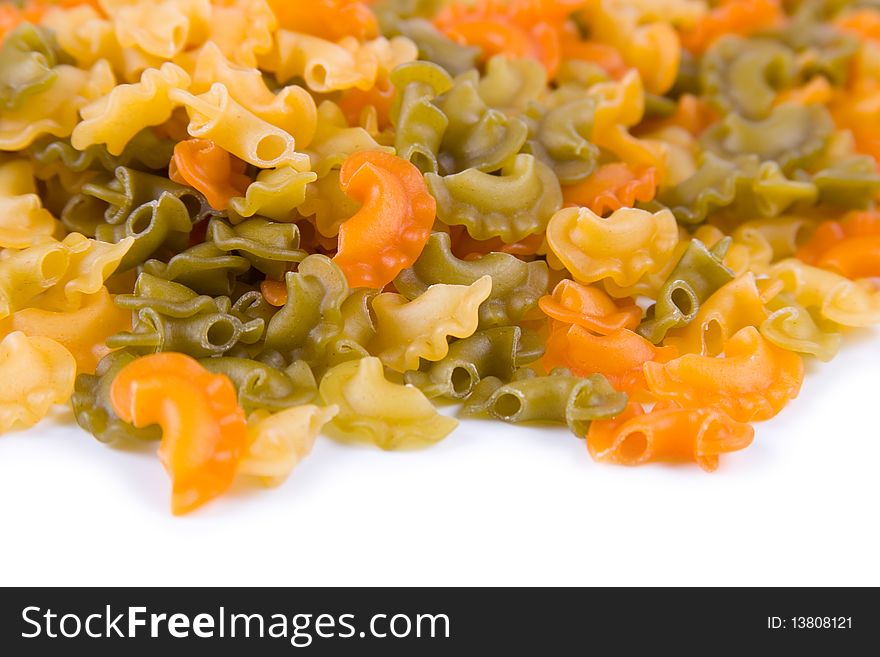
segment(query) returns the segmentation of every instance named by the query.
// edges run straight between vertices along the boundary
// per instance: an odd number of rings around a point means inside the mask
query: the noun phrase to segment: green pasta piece
[[[316,254],[307,257],[300,264],[296,272],[288,272],[285,277],[287,292],[286,304],[279,309],[267,326],[265,341],[266,349],[280,352],[292,360],[302,359],[314,366],[320,363],[325,357],[327,348],[343,331],[344,323],[341,307],[349,292],[345,276],[335,263],[325,256]]]
[[[106,443],[128,440],[159,441],[162,434],[159,425],[153,425],[137,428],[117,417],[110,400],[110,388],[117,373],[128,364],[137,359],[138,355],[123,350],[110,353],[99,362],[95,374],[79,374],[76,378],[71,402],[76,422],[100,441]]]
[[[596,104],[592,98],[583,98],[568,102],[545,113],[536,121],[535,139],[530,141],[528,150],[549,164],[562,184],[570,184],[581,181],[595,171],[599,158],[599,148],[593,144],[588,139],[593,129],[593,120]]]
[[[391,121],[395,129],[394,145],[398,155],[414,164],[423,172],[438,172],[438,152],[449,122],[447,117],[432,101],[452,87],[453,81],[447,72],[438,65],[428,62],[411,62],[400,65],[391,72],[390,79],[395,88],[395,94],[391,111]]]
[[[791,351],[812,355],[823,361],[830,361],[837,353],[841,345],[842,337],[838,326],[831,321],[822,319],[819,313],[815,313],[799,304],[790,293],[781,293],[772,299],[768,304],[769,309],[773,311],[760,325],[759,330],[767,340],[779,347]]]
[[[677,99],[686,94],[698,96],[701,91],[701,72],[700,59],[689,51],[683,48],[675,81],[672,88],[667,92],[667,96],[671,98]]]
[[[412,40],[418,48],[420,59],[435,63],[453,75],[457,75],[473,68],[479,55],[479,48],[459,44],[442,34],[430,21],[420,18],[414,18],[402,20],[395,15],[387,12],[378,12],[383,34],[388,37],[402,35]]]
[[[277,308],[268,303],[260,291],[256,290],[245,290],[235,301],[232,306],[231,312],[244,322],[254,319],[260,319],[267,325],[277,311]]]
[[[500,109],[510,114],[524,112],[532,103],[537,102],[545,92],[548,77],[544,68],[537,60],[529,58],[519,58],[513,59],[497,54],[487,62],[485,73],[479,80],[478,91],[481,98],[489,107]]]
[[[659,96],[655,94],[645,93],[645,101],[644,120],[659,118],[666,118],[674,114],[678,106],[675,101],[664,96]]]
[[[178,282],[201,294],[213,296],[227,296],[231,294],[236,281],[236,277],[250,269],[251,263],[244,257],[228,253],[210,241],[189,248],[175,255],[166,263],[155,259],[146,261],[143,265],[143,271],[159,278]]]
[[[264,332],[265,324],[260,318],[244,322],[227,310],[200,314],[182,318],[176,318],[163,315],[150,306],[138,311],[136,320],[132,331],[115,334],[107,339],[107,345],[112,348],[126,348],[147,353],[169,351],[184,353],[196,358],[200,358],[224,354],[239,343],[253,344],[260,340]]]
[[[880,176],[877,171],[875,159],[869,156],[856,156],[832,164],[808,177],[810,181],[817,189],[819,202],[845,208],[868,209],[880,190]]]
[[[806,166],[823,154],[835,128],[827,109],[819,105],[800,105],[792,103],[785,103],[774,108],[765,119],[752,121],[734,113],[729,114],[719,122],[705,131],[701,141],[706,148],[723,157],[732,158],[742,155],[755,154],[762,160],[775,160],[784,171]]]
[[[176,250],[185,245],[192,227],[189,211],[180,199],[164,192],[159,199],[142,204],[129,214],[121,224],[98,224],[94,230],[95,238],[102,241],[116,243],[127,237],[132,237],[134,242],[121,261],[118,270],[123,271],[138,265],[165,245]]]
[[[165,177],[134,170],[128,167],[120,166],[115,169],[113,178],[102,183],[90,183],[83,186],[83,193],[104,201],[109,206],[105,212],[105,220],[111,224],[122,224],[138,208],[147,203],[158,199],[164,194],[173,196],[184,204],[193,223],[219,213],[210,207],[203,195],[190,187],[176,183]]]
[[[200,314],[216,312],[220,310],[215,299],[206,295],[200,295],[184,285],[154,276],[146,272],[142,272],[136,280],[133,294],[117,294],[114,299],[116,305],[136,313],[144,308],[150,307],[160,314],[174,318],[185,318]]]
[[[341,304],[342,326],[340,333],[333,337],[326,347],[326,366],[331,367],[344,361],[357,359],[369,356],[369,352],[365,346],[376,336],[376,329],[371,306],[373,300],[380,291],[367,288],[360,288],[353,291]]]
[[[58,47],[51,32],[43,28],[27,23],[22,23],[6,36],[0,47],[0,109],[11,110],[20,109],[27,99],[49,88],[57,78],[57,74],[53,69],[58,63],[66,63],[70,61]]]
[[[728,35],[716,42],[701,60],[700,69],[701,86],[704,94],[713,105],[724,112],[734,112],[753,120],[765,118],[770,112],[779,90],[789,85],[797,73],[794,52],[784,44],[770,39],[758,38],[747,39]]]
[[[437,102],[449,121],[442,140],[438,159],[441,173],[449,174],[473,168],[486,172],[497,171],[520,151],[528,135],[528,127],[522,120],[509,117],[499,110],[489,108],[477,90],[478,78],[475,70],[473,74],[460,77],[453,88]]]
[[[317,174],[311,171],[299,172],[289,166],[276,169],[259,171],[256,179],[247,188],[243,197],[235,197],[230,200],[228,214],[233,223],[237,223],[248,217],[259,215],[277,221],[290,221],[294,215],[294,210],[305,202],[308,184],[317,181]]]
[[[71,232],[77,232],[89,237],[94,237],[99,226],[105,225],[103,214],[106,208],[106,203],[90,195],[79,193],[63,200],[64,204],[58,216],[65,228]],[[107,228],[111,234],[115,234],[115,229]],[[57,180],[53,178],[48,181],[47,186],[51,183]],[[66,190],[59,192],[66,195]]]
[[[852,60],[859,48],[859,42],[857,38],[821,21],[821,11],[817,12],[817,4],[804,2],[782,28],[768,33],[771,36],[788,45],[796,51],[801,79],[806,80],[818,75],[825,76],[834,86],[842,86],[848,81]]]
[[[436,362],[423,361],[420,370],[405,372],[405,382],[421,389],[428,398],[442,397],[461,399],[468,397],[481,380],[488,377],[494,377],[502,381],[511,381],[518,367],[540,358],[543,352],[543,346],[533,335],[524,336],[523,330],[517,326],[503,326],[480,331],[469,337],[452,342],[446,357]]]
[[[504,253],[491,253],[474,260],[460,260],[452,253],[449,234],[438,232],[432,234],[419,257],[411,267],[402,271],[393,282],[397,290],[409,299],[414,299],[426,291],[433,284],[442,283],[460,285],[470,285],[487,274],[493,279],[492,291],[488,299],[482,303],[479,310],[480,328],[505,325],[518,322],[537,306],[538,299],[548,292],[549,271],[545,262],[538,260],[526,262],[512,255]]]
[[[661,190],[655,203],[644,204],[646,208],[669,207],[680,222],[688,224],[699,224],[716,211],[723,210],[729,214],[751,219],[756,215],[768,217],[777,216],[798,202],[814,202],[817,196],[816,187],[810,182],[790,179],[785,176],[776,162],[759,162],[755,156],[743,156],[733,161],[725,160],[707,151],[700,157],[696,173],[674,187]]]
[[[384,13],[390,13],[397,16],[407,18],[416,17],[431,18],[444,4],[444,0],[380,0],[374,5],[373,9],[378,12],[380,16]]]
[[[523,378],[504,384],[497,378],[484,379],[464,406],[461,414],[468,416],[486,414],[509,423],[536,421],[565,423],[577,437],[584,438],[592,420],[608,418],[619,414],[627,405],[627,394],[614,390],[603,375],[595,374],[584,378],[572,376],[568,370],[560,368],[546,376],[534,376]]]
[[[41,170],[52,172],[57,168],[69,171],[80,172],[88,170],[101,170],[112,173],[120,166],[136,169],[157,170],[166,169],[173,155],[174,141],[165,139],[160,139],[153,130],[146,128],[138,133],[130,140],[121,154],[117,156],[110,155],[104,143],[92,145],[82,151],[73,148],[68,139],[60,139],[52,137],[44,137],[37,140],[28,148],[28,154],[38,164],[37,173],[38,177],[43,177]]]
[[[317,398],[317,384],[308,366],[301,361],[297,361],[289,367],[283,370],[252,359],[225,357],[200,359],[201,364],[209,371],[229,377],[237,390],[237,399],[242,408],[248,413],[261,409],[275,412],[291,407],[311,403]]]
[[[308,254],[300,248],[300,233],[296,224],[288,223],[272,222],[262,218],[252,218],[234,226],[220,219],[212,219],[209,224],[207,234],[212,243],[225,252],[234,251],[248,260],[252,266],[272,278],[280,280],[293,263],[301,262]]]
[[[734,278],[733,272],[724,265],[723,260],[733,240],[729,237],[725,237],[710,250],[700,240],[692,239],[687,249],[660,290],[656,303],[648,309],[646,317],[638,327],[637,332],[655,344],[659,344],[665,337],[669,330],[686,326],[694,320],[702,304],[716,291]]]
[[[519,154],[501,170],[500,175],[493,175],[472,169],[444,177],[431,173],[425,175],[429,190],[437,201],[437,219],[448,225],[464,225],[473,238],[483,240],[499,237],[506,243],[512,243],[545,230],[550,218],[562,205],[562,195],[558,180],[549,167],[531,155]]]

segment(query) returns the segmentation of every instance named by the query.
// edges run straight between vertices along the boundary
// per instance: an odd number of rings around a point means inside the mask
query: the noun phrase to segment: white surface
[[[313,453],[280,490],[242,489],[185,518],[173,518],[168,511],[168,481],[152,450],[129,452],[108,448],[77,429],[58,423],[0,437],[0,585],[73,584],[118,585],[575,585],[876,585],[880,584],[878,504],[880,489],[880,331],[850,334],[839,357],[829,364],[810,362],[802,395],[772,421],[758,425],[755,445],[723,459],[719,470],[710,476],[695,466],[614,467],[592,463],[582,442],[563,430],[525,428],[487,422],[467,422],[441,444],[422,452],[390,453],[320,440]]]

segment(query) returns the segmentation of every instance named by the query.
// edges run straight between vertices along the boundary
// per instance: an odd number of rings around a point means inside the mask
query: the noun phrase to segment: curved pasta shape
[[[509,117],[501,111],[489,108],[478,92],[477,78],[464,76],[436,102],[448,121],[440,147],[439,161],[441,173],[449,174],[473,168],[486,172],[497,171],[519,152],[526,140],[529,130],[523,121],[514,117]]]
[[[231,209],[230,218],[234,220],[235,216],[247,218],[259,215],[277,221],[291,221],[294,216],[294,211],[305,202],[307,186],[317,180],[317,175],[313,172],[301,172],[290,166],[286,166],[259,172],[255,180],[249,184],[243,194],[230,199],[229,205]]]
[[[819,202],[845,208],[868,209],[880,191],[880,177],[878,173],[875,159],[867,156],[855,156],[834,163],[808,177],[817,190]]]
[[[52,339],[67,349],[75,359],[77,372],[94,373],[98,362],[110,351],[105,342],[108,337],[118,332],[131,329],[131,313],[116,306],[112,297],[104,286],[98,292],[84,297],[79,308],[67,311],[56,311],[33,307],[20,310],[12,314],[6,322],[0,323],[0,330],[19,331],[31,337],[40,336]]]
[[[492,175],[473,169],[443,177],[428,172],[425,176],[429,190],[437,200],[437,219],[448,225],[464,225],[473,238],[484,240],[499,236],[506,243],[516,242],[544,230],[552,215],[561,206],[562,196],[558,180],[547,166],[529,154],[520,154],[501,169],[500,175]]]
[[[338,253],[333,259],[345,275],[351,287],[381,288],[417,259],[429,237],[435,214],[436,203],[426,188],[424,180],[418,169],[406,160],[377,151],[365,151],[351,154],[345,161],[340,172],[340,186],[346,194],[362,203],[361,209],[340,225]]]
[[[321,430],[338,412],[338,408],[334,406],[322,407],[311,405],[303,405],[272,413],[261,411],[253,413],[248,419],[248,433],[247,444],[238,467],[239,474],[258,477],[265,485],[276,486],[284,482],[301,460],[308,456]]]
[[[770,344],[754,327],[745,327],[733,335],[724,345],[724,357],[716,358],[687,353],[665,364],[649,363],[644,364],[644,374],[650,391],[660,399],[676,402],[686,407],[700,407],[715,406],[727,412],[733,419],[741,422],[758,421],[772,418],[799,392],[804,373],[802,358],[798,355]]]
[[[162,124],[169,119],[176,104],[171,90],[187,89],[190,84],[190,76],[180,67],[167,61],[157,69],[150,68],[144,71],[138,83],[118,85],[107,95],[81,108],[82,121],[71,132],[71,145],[81,151],[94,144],[105,144],[110,155],[120,155],[127,144],[135,135],[146,127]]]
[[[261,57],[270,55],[274,41],[273,36],[278,24],[276,17],[268,3],[264,0],[213,0],[208,26],[208,39],[218,45],[220,49],[233,63],[248,67],[255,67]]]
[[[587,448],[593,460],[632,466],[654,461],[694,461],[706,472],[717,470],[720,454],[746,449],[754,438],[754,430],[750,425],[734,420],[722,410],[715,408],[686,409],[670,404],[658,404],[647,414],[640,404],[632,403],[618,417],[592,422],[586,437]]]
[[[814,317],[810,309],[805,308],[784,293],[779,295],[770,302],[766,319],[759,326],[760,333],[770,342],[778,347],[799,353],[812,355],[823,361],[830,361],[839,350],[843,338],[836,324]]]
[[[552,319],[567,324],[577,325],[601,335],[608,335],[621,329],[635,330],[642,318],[642,310],[629,299],[618,304],[599,288],[595,286],[586,286],[568,279],[563,279],[554,288],[552,294],[539,298],[539,304],[542,311]]]
[[[363,41],[378,36],[378,24],[367,3],[360,0],[319,0],[306,6],[281,0],[269,0],[269,4],[278,19],[280,28],[295,30],[320,37],[331,41],[335,41],[345,36],[353,36]]]
[[[250,262],[244,257],[230,253],[211,242],[203,242],[174,255],[167,263],[153,259],[146,261],[143,265],[143,271],[153,276],[180,283],[201,294],[216,295],[231,295],[236,276],[245,273],[250,267]]]
[[[212,373],[225,375],[231,380],[236,389],[238,402],[247,414],[262,410],[276,412],[310,403],[317,397],[317,385],[310,369],[301,360],[282,370],[261,362],[245,358],[223,356],[203,359],[199,362]]]
[[[67,349],[52,339],[40,336],[28,336],[21,332],[15,331],[4,337],[0,343],[0,374],[5,382],[0,395],[0,432],[4,432],[16,426],[33,426],[46,415],[53,404],[66,402],[73,391],[74,378],[76,373],[76,362]]]
[[[163,431],[158,454],[172,480],[172,511],[176,514],[187,513],[227,491],[232,484],[241,458],[247,446],[247,426],[244,413],[236,402],[235,390],[227,377],[208,372],[196,361],[182,354],[162,353],[137,359],[121,368],[111,383],[110,398],[114,411],[121,419],[138,427],[159,423]]]
[[[473,260],[460,260],[452,253],[449,234],[437,232],[431,235],[419,257],[410,268],[401,271],[394,281],[395,288],[408,299],[415,299],[425,292],[434,284],[443,283],[458,285],[470,285],[484,276],[492,277],[492,291],[488,298],[479,306],[479,324],[481,328],[511,324],[526,318],[536,306],[539,298],[547,291],[549,276],[546,264],[541,261],[525,262],[512,255],[504,253],[491,253]]]
[[[608,278],[620,286],[631,286],[646,274],[659,271],[671,257],[678,240],[678,229],[673,214],[667,210],[653,213],[633,208],[621,208],[605,219],[586,208],[566,208],[556,213],[547,225],[547,239],[551,250],[579,282],[590,283]]]
[[[834,127],[831,117],[824,107],[817,105],[802,106],[790,102],[774,107],[766,118],[758,120],[750,120],[734,113],[730,114],[703,134],[702,141],[707,148],[724,157],[734,157],[746,154],[755,154],[762,160],[775,160],[783,170],[806,165],[825,150]]]
[[[442,359],[433,363],[426,362],[419,370],[407,371],[404,378],[407,383],[419,387],[429,399],[440,396],[455,399],[463,399],[468,397],[482,380],[493,377],[505,382],[513,379],[518,367],[534,360],[541,355],[541,351],[528,336],[524,336],[522,329],[517,326],[506,326],[487,329],[451,343],[447,355]]]
[[[479,322],[479,306],[491,295],[492,281],[491,276],[484,276],[470,285],[435,284],[430,287],[422,295],[411,301],[400,295],[391,293],[380,294],[373,300],[372,307],[375,315],[376,335],[368,346],[369,351],[380,358],[385,365],[399,372],[418,369],[421,357],[429,361],[439,361],[447,355],[449,347],[447,340],[448,336],[463,338],[471,335],[477,330]]]
[[[216,312],[222,310],[215,299],[209,296],[198,294],[191,289],[182,284],[160,278],[142,271],[137,277],[132,294],[121,294],[116,296],[115,304],[134,313],[149,306],[159,314],[175,318],[182,318],[191,317],[198,314]]]
[[[473,68],[480,52],[478,48],[460,44],[448,38],[429,21],[422,18],[414,18],[402,19],[385,14],[381,14],[382,28],[386,36],[399,34],[408,38],[416,45],[421,59],[434,62],[453,75],[457,75]]]
[[[281,279],[292,265],[305,259],[308,254],[300,248],[300,233],[296,224],[270,222],[261,218],[251,218],[235,226],[231,226],[219,219],[212,219],[208,227],[207,234],[211,242],[224,252],[234,252],[249,260],[254,268],[276,279]]]
[[[82,70],[68,65],[60,64],[53,69],[53,73],[57,76],[52,84],[45,89],[30,96],[17,110],[4,110],[0,116],[0,150],[16,151],[28,147],[37,138],[46,134],[58,137],[69,137],[79,123],[79,112],[96,99],[108,93],[114,88],[115,78],[106,61],[98,61],[90,70]]]
[[[469,400],[463,411],[465,415],[473,415],[487,412],[497,419],[513,423],[532,421],[564,422],[577,437],[584,437],[592,421],[618,415],[627,405],[627,394],[616,392],[602,375],[595,374],[584,378],[572,376],[563,369],[547,376],[526,377],[496,387],[487,399]],[[490,378],[484,381],[484,394],[493,383]]]
[[[321,399],[325,404],[338,406],[339,411],[327,427],[330,436],[370,442],[386,450],[430,444],[443,438],[457,426],[457,420],[439,414],[423,393],[414,387],[395,384],[385,379],[382,363],[378,358],[368,357],[335,365],[324,375],[319,388]]]
[[[748,35],[779,24],[784,19],[779,0],[724,0],[699,20],[695,25],[681,33],[680,38],[685,48],[695,53],[703,52],[723,35],[731,34]]]
[[[51,35],[43,29],[29,23],[21,23],[5,37],[0,48],[0,106],[5,110],[19,109],[28,98],[49,88],[57,80],[57,74],[53,69],[59,62],[60,52],[53,42]]]
[[[0,248],[22,249],[50,239],[57,231],[58,223],[49,211],[44,208],[34,183],[33,165],[25,160],[12,160],[0,164]]]
[[[666,362],[678,356],[674,347],[658,347],[631,330],[619,329],[606,335],[596,335],[579,325],[570,325],[554,321],[541,364],[547,372],[559,367],[570,369],[575,375],[586,376],[602,373],[616,390],[625,392],[635,399],[649,400],[643,371],[643,364],[650,362]]]
[[[233,100],[262,120],[292,135],[300,149],[309,146],[317,128],[317,107],[313,98],[304,88],[296,85],[285,86],[275,94],[268,88],[259,69],[238,66],[231,63],[213,42],[206,42],[199,52],[192,76],[191,91],[196,94],[208,92],[215,81],[224,84]]]
[[[731,242],[731,238],[724,238],[710,250],[699,239],[692,239],[687,248],[670,275],[659,291],[657,301],[648,311],[646,318],[638,328],[638,332],[656,344],[660,343],[670,329],[683,327],[694,320],[698,313],[701,305],[719,288],[733,280],[735,274],[723,264],[723,260]]]
[[[395,94],[390,111],[390,120],[395,129],[394,145],[398,156],[411,162],[423,172],[437,172],[440,146],[449,123],[446,114],[432,102],[438,96],[452,89],[453,82],[448,73],[439,66],[430,62],[413,62],[404,64],[392,71],[389,79],[395,88]]]
[[[308,156],[295,150],[296,146],[293,136],[267,122],[246,109],[233,99],[226,86],[220,83],[214,83],[207,92],[197,95],[179,90],[173,96],[175,101],[185,106],[190,118],[188,131],[191,136],[212,141],[225,150],[256,167],[265,169],[288,165],[300,170],[309,170]]]
[[[657,189],[657,170],[651,167],[633,166],[623,162],[602,165],[593,173],[580,182],[562,187],[563,199],[566,206],[575,206],[586,207],[599,216],[609,212],[613,212],[623,207],[634,207],[638,201],[644,203],[653,200]]]
[[[872,212],[850,214],[841,221],[825,221],[817,227],[809,241],[798,250],[796,256],[805,263],[836,271],[851,279],[874,277],[880,277],[880,216]]]
[[[237,159],[233,160],[231,155],[210,140],[192,139],[176,143],[174,154],[169,167],[169,178],[176,182],[189,185],[202,193],[213,208],[221,211],[226,210],[232,198],[243,195],[251,182],[245,172],[245,163]]]
[[[786,291],[792,293],[799,304],[806,307],[817,307],[822,317],[844,326],[860,327],[880,323],[880,291],[869,280],[852,281],[839,274],[805,264],[795,258],[790,258],[773,265],[768,272],[770,277],[781,281]]]
[[[139,3],[128,3],[113,9],[112,20],[119,45],[124,48],[136,48],[152,56],[167,59],[173,58],[205,30],[211,8],[209,0],[191,0],[182,2],[178,0],[166,0],[161,2]]]
[[[277,32],[275,51],[265,67],[273,71],[279,82],[284,83],[295,78],[301,78],[313,92],[326,93],[353,88],[367,90],[375,83],[379,70],[379,62],[375,53],[366,46],[356,42],[346,47],[318,37],[282,29]]]
[[[333,169],[340,167],[349,156],[355,153],[365,151],[380,151],[393,154],[394,149],[380,144],[362,127],[349,127],[339,106],[330,101],[323,101],[318,108],[318,128],[308,151],[312,169],[320,179],[327,177]]]
[[[593,132],[593,117],[596,104],[593,98],[581,98],[564,103],[552,108],[541,116],[534,131],[536,139],[530,142],[529,147],[533,152],[541,156],[551,165],[559,180],[564,185],[579,182],[589,175],[595,170],[599,157],[599,148],[588,140]]]

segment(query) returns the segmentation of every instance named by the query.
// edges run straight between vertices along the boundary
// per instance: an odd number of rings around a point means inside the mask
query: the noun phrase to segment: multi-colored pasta
[[[240,474],[278,485],[307,456],[320,433],[394,449],[429,445],[452,433],[457,420],[438,412],[431,400],[461,404],[460,415],[568,425],[596,461],[626,464],[685,460],[714,471],[721,454],[743,449],[753,440],[752,422],[773,418],[800,391],[808,359],[832,359],[850,328],[880,324],[880,15],[866,3],[759,0],[313,0],[138,0],[87,2],[40,0],[4,13],[0,29],[0,372],[7,382],[0,394],[0,431],[35,424],[57,403],[71,402],[77,423],[103,442],[155,441],[172,481],[173,512],[185,513],[228,491]]]

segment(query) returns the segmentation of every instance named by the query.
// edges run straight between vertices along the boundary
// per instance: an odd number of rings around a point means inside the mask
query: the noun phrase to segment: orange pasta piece
[[[836,20],[835,23],[839,29],[853,34],[863,39],[880,41],[880,12],[872,9],[863,9],[848,14]]]
[[[354,88],[345,91],[340,98],[338,105],[342,110],[349,125],[354,126],[360,126],[365,109],[372,107],[376,112],[377,129],[382,130],[390,126],[390,112],[395,90],[387,75],[382,75],[377,78],[375,85],[369,89],[365,90]]]
[[[569,279],[563,279],[555,287],[551,295],[542,296],[539,300],[539,306],[544,313],[553,319],[569,324],[576,324],[601,335],[608,335],[621,329],[635,330],[642,318],[642,310],[630,299],[613,300],[601,289],[595,286],[586,286]]]
[[[542,362],[544,368],[548,372],[557,367],[567,367],[580,377],[596,373],[603,374],[615,389],[626,392],[636,399],[649,401],[642,365],[655,361],[666,362],[678,356],[673,347],[658,347],[631,330],[620,329],[605,335],[596,335],[579,325],[569,325],[554,320]]]
[[[243,196],[251,180],[245,173],[246,163],[233,156],[210,140],[198,139],[190,139],[176,143],[169,169],[169,176],[173,181],[189,185],[204,194],[210,205],[217,210],[226,210],[232,197]]]
[[[1,332],[20,331],[29,336],[40,336],[50,338],[66,347],[75,358],[78,373],[94,373],[99,360],[110,351],[105,342],[108,337],[116,333],[131,330],[131,312],[118,307],[105,287],[97,293],[88,296],[80,309],[68,312],[58,312],[35,308],[26,308],[15,313],[3,323]]]
[[[654,198],[657,188],[657,169],[650,167],[619,162],[603,165],[584,180],[576,184],[563,186],[563,197],[566,205],[572,206],[587,207],[598,215],[603,215],[623,207],[633,207],[636,201],[647,202]]]
[[[808,264],[834,270],[851,279],[871,277],[880,277],[880,215],[873,212],[856,212],[849,215],[841,221],[826,221],[819,225],[808,242],[797,251],[796,256]]]
[[[313,0],[307,1],[269,0],[269,4],[278,20],[280,27],[297,32],[309,34],[333,41],[349,36],[362,40],[376,38],[379,34],[378,23],[367,3],[357,0]]]
[[[266,278],[261,282],[260,287],[261,294],[270,305],[277,307],[281,307],[285,305],[287,301],[287,291],[285,282]]]
[[[563,59],[568,60],[572,59],[590,62],[600,67],[614,79],[620,79],[630,68],[626,63],[618,50],[611,45],[581,38],[575,26],[569,23],[563,29],[561,35],[561,49]]]
[[[332,259],[342,269],[351,287],[383,288],[403,269],[413,264],[420,254],[430,235],[436,212],[436,202],[428,191],[422,173],[407,160],[380,151],[361,151],[350,155],[344,162],[340,171],[340,186],[345,193],[363,204],[359,211],[341,224],[339,231],[338,254]]]
[[[211,373],[192,358],[181,353],[165,352],[140,358],[123,367],[111,383],[110,397],[114,411],[125,421],[139,427],[159,423],[163,434],[158,453],[173,482],[172,509],[175,514],[186,513],[227,491],[233,482],[247,440],[247,427],[244,412],[238,405],[234,385],[225,375]]]
[[[621,414],[612,419],[592,421],[586,437],[588,452],[597,461],[633,466],[653,461],[694,462],[709,473],[717,469],[720,454],[741,450],[749,446],[754,438],[754,429],[748,424],[735,421],[720,409],[714,408],[685,409],[672,404],[659,403],[648,413],[637,403],[631,402]]]
[[[789,89],[780,92],[774,102],[774,105],[780,105],[787,102],[792,102],[804,105],[824,105],[831,101],[833,94],[833,89],[829,81],[823,76],[815,76],[802,86]]]
[[[766,28],[777,26],[785,19],[779,0],[722,0],[722,2],[700,19],[694,27],[682,32],[680,36],[682,45],[693,53],[702,53],[718,39],[726,35],[734,34],[747,36]]]
[[[657,398],[676,402],[688,408],[716,406],[726,411],[733,419],[743,422],[765,420],[775,416],[789,400],[797,396],[803,380],[804,370],[802,359],[798,354],[777,347],[762,337],[756,328],[749,326],[738,331],[725,344],[724,357],[711,357],[694,354],[687,354],[664,364],[648,362],[643,366],[648,388]]]
[[[519,0],[508,3],[498,0],[479,0],[471,6],[456,3],[448,5],[434,17],[435,26],[450,38],[460,43],[480,47],[484,61],[496,55],[502,55],[510,58],[533,57],[543,64],[550,78],[554,77],[560,65],[562,56],[560,38],[561,20],[579,3]]]

